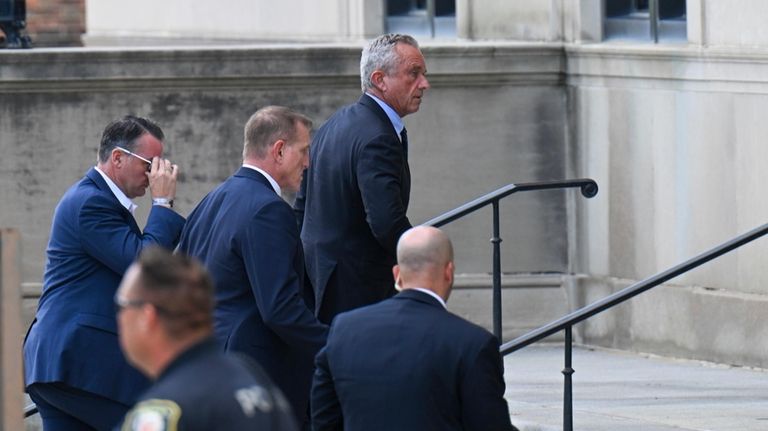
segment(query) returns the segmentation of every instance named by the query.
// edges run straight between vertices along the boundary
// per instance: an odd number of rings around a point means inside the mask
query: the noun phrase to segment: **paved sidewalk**
[[[575,348],[573,354],[573,386],[574,430],[582,431],[625,430],[630,431],[705,430],[750,431],[768,431],[768,370],[748,369],[695,361],[671,359],[612,350]],[[562,430],[563,400],[563,345],[544,345],[527,347],[505,357],[505,376],[512,422],[523,431],[537,431]]]

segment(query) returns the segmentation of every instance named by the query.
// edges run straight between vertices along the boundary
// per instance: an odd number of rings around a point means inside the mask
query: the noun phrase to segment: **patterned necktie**
[[[401,140],[402,143],[404,156],[407,161],[408,155],[408,141],[407,132],[405,128],[403,128],[400,134]]]

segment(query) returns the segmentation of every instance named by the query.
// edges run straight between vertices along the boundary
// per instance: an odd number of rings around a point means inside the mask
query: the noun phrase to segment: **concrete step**
[[[663,431],[708,430],[747,431],[768,430],[768,370],[744,368],[698,361],[684,360],[613,350],[575,347],[573,353],[573,388],[574,430],[607,431],[623,430]],[[562,344],[543,344],[531,346],[506,356],[504,360],[507,389],[506,395],[513,423],[523,431],[539,431],[562,430],[563,410],[563,379],[564,353]]]

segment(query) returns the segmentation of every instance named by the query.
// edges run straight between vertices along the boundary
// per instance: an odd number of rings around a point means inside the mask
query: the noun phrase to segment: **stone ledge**
[[[0,92],[43,91],[97,91],[139,88],[239,88],[255,86],[269,88],[289,86],[301,87],[354,86],[359,80],[359,66],[360,46],[355,44],[265,44],[255,45],[207,47],[87,48],[38,49],[17,51],[0,51]],[[429,79],[433,86],[553,85],[560,86],[564,81],[563,70],[564,64],[562,47],[550,44],[500,44],[428,45],[423,48],[429,68]]]
[[[569,312],[568,298],[563,287],[570,276],[563,274],[504,274],[502,278],[502,343],[525,334],[561,317]],[[455,279],[453,292],[448,302],[449,310],[460,316],[477,324],[492,332],[493,328],[492,303],[492,278],[490,274],[458,274]],[[563,339],[563,333],[558,333],[547,339],[551,341],[559,341]]]
[[[594,316],[577,326],[576,335],[579,343],[640,352],[652,352],[660,355],[753,367],[768,368],[768,328],[765,324],[768,319],[768,295],[749,294],[720,289],[712,289],[696,286],[661,285],[601,314]],[[572,303],[581,307],[607,296],[631,284],[629,280],[584,277],[578,280],[569,294]]]
[[[645,45],[601,43],[584,45],[567,43],[564,47],[567,64],[565,72],[568,85],[579,87],[588,86],[668,90],[672,89],[685,91],[768,93],[768,50],[727,49],[705,49],[693,46]]]

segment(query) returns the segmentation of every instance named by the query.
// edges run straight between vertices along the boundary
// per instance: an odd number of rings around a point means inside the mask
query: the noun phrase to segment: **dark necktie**
[[[408,141],[407,132],[405,128],[403,128],[400,134],[402,146],[403,146],[403,151],[405,159],[407,160],[408,156]]]

